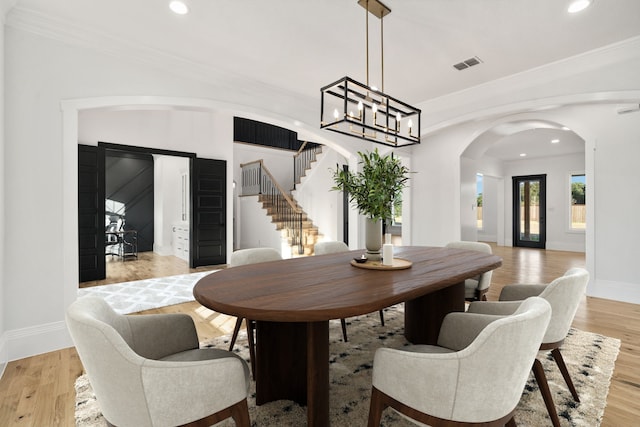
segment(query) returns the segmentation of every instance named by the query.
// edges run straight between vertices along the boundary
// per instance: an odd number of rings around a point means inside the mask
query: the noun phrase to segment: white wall
[[[4,101],[5,97],[4,92],[4,61],[5,43],[4,39],[5,3],[0,4],[0,25],[1,23],[4,31],[0,31],[0,206],[4,206],[5,202],[5,150]],[[5,319],[6,315],[5,304],[5,284],[4,273],[5,247],[5,209],[0,207],[0,308],[2,312],[0,314],[0,376],[2,376],[8,360],[8,348],[6,344],[6,333]]]
[[[500,185],[501,178],[488,175],[483,175],[483,204],[482,229],[478,231],[478,240],[485,242],[498,242],[498,211],[499,203]]]
[[[333,175],[337,164],[341,166],[348,162],[334,150],[323,146],[323,152],[313,164],[294,192],[294,196],[312,221],[318,228],[321,235],[321,240],[343,240],[343,213],[342,192],[330,190],[334,186]],[[354,243],[353,249],[358,248]]]
[[[602,106],[592,108],[584,121],[585,127],[590,131],[587,135],[587,223],[594,222],[594,228],[588,228],[587,237],[587,262],[593,277],[588,290],[590,295],[632,302],[640,303],[640,270],[636,267],[640,256],[640,247],[637,243],[637,238],[640,234],[640,224],[637,213],[640,209],[638,162],[640,155],[640,112],[623,115],[617,115],[614,108]]]
[[[240,165],[252,162],[258,160],[262,160],[265,166],[274,177],[280,186],[286,191],[290,191],[293,187],[293,157],[295,152],[290,150],[278,149],[260,146],[255,144],[239,143],[235,142],[233,147],[235,165],[233,167],[234,179],[240,187],[241,185],[241,170]]]
[[[585,157],[572,156],[556,159],[532,160],[504,166],[504,213],[511,207],[511,185],[507,182],[512,175],[546,172],[553,188],[548,197],[551,218],[548,227],[548,248],[554,249],[586,251],[587,267],[592,275],[588,291],[589,295],[640,303],[640,277],[633,260],[640,259],[640,248],[631,236],[639,235],[640,229],[633,213],[640,209],[640,199],[634,189],[638,181],[635,163],[640,147],[636,142],[640,136],[640,122],[634,114],[616,115],[616,105],[583,105],[536,113],[537,118],[565,124],[585,140]],[[495,121],[478,121],[448,128],[428,138],[414,151],[413,163],[419,166],[413,193],[414,215],[422,214],[422,218],[414,221],[414,243],[440,245],[459,236],[460,219],[455,216],[460,210],[459,155],[470,142],[487,129],[496,125]],[[564,204],[569,172],[585,170],[587,178],[587,230],[585,235],[568,233],[565,226],[567,217]],[[505,214],[505,232],[507,245],[511,239],[511,214]],[[504,122],[520,118],[515,116],[503,118]]]
[[[189,177],[189,159],[182,157],[154,155],[154,240],[153,251],[160,255],[173,255],[173,225],[178,224],[189,226],[189,199],[190,182]],[[182,186],[183,175],[186,179],[186,197],[183,202]]]
[[[586,252],[585,232],[581,231],[570,230],[570,173],[575,172],[585,173],[585,156],[581,154],[546,158],[527,159],[505,162],[504,167],[505,187],[504,191],[505,209],[505,238],[507,245],[513,245],[512,184],[511,177],[518,176],[546,174],[546,248],[550,250],[558,250],[580,252]]]
[[[5,245],[14,248],[5,256],[4,281],[5,303],[3,308],[10,360],[71,345],[64,321],[64,310],[77,294],[77,130],[78,120],[72,110],[61,111],[61,101],[74,99],[105,96],[113,94],[159,94],[172,99],[177,95],[195,100],[205,96],[213,98],[224,91],[139,64],[125,63],[111,56],[61,43],[8,27],[6,31],[6,86],[5,103],[11,106],[6,115],[6,156],[10,161],[5,162],[6,175],[22,178],[12,181],[5,194],[5,222],[14,225],[6,230]],[[161,148],[151,141],[136,145],[197,153],[201,157],[233,161],[233,123],[231,114],[215,111],[201,125],[210,129],[189,140],[172,141]],[[229,191],[228,216],[231,217],[231,191]],[[148,102],[146,97],[138,97],[138,103]],[[99,98],[92,105],[100,105],[104,98]],[[232,183],[232,173],[229,167],[228,182]],[[178,117],[182,121],[190,121],[192,117]],[[231,247],[231,232],[227,238]],[[171,127],[165,129],[171,134]]]
[[[460,161],[460,218],[461,240],[466,241],[478,241],[477,218],[477,193],[476,176],[478,169],[475,161],[461,156]]]
[[[273,176],[284,191],[290,191],[293,187],[293,158],[295,151],[265,147],[254,144],[241,143],[235,142],[233,146],[234,151],[233,178],[236,183],[234,204],[235,208],[234,213],[234,233],[236,241],[233,249],[242,249],[256,247],[272,247],[280,251],[283,257],[289,257],[291,250],[284,245],[280,233],[267,215],[257,197],[251,196],[240,196],[242,187],[241,165],[262,159],[265,167]]]
[[[270,247],[279,250],[283,258],[290,258],[291,252],[287,246],[281,236],[281,232],[276,229],[276,225],[271,222],[271,217],[267,215],[261,204],[258,200],[258,196],[244,196],[239,198],[238,204],[239,208],[238,217],[242,226],[238,233],[239,237],[239,243],[235,249],[241,249],[261,247]]]

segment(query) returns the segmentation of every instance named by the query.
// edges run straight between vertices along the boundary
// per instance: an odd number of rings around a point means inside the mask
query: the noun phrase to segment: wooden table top
[[[309,322],[350,317],[377,311],[386,307],[422,296],[500,266],[502,262],[500,257],[475,251],[434,247],[394,247],[394,256],[410,260],[413,264],[410,269],[385,271],[361,269],[353,266],[349,262],[355,257],[360,257],[362,250],[333,254],[296,258],[229,268],[204,277],[198,281],[193,291],[196,300],[204,306],[221,313],[262,321],[291,322]]]

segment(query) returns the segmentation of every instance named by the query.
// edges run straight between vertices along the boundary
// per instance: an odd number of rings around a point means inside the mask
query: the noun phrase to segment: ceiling
[[[535,128],[518,132],[505,137],[492,144],[490,148],[483,154],[504,161],[545,157],[551,157],[567,155],[585,152],[585,141],[572,131],[549,128]],[[525,153],[525,157],[520,155]]]
[[[254,0],[188,0],[191,12],[183,16],[172,13],[168,7],[169,0],[113,0],[105,1],[73,0],[17,0],[15,8],[7,17],[7,25],[17,25],[30,19],[46,27],[49,35],[57,32],[65,37],[91,42],[112,53],[127,55],[141,51],[161,58],[168,68],[181,63],[207,71],[217,78],[221,75],[232,76],[235,82],[243,81],[252,86],[263,85],[318,102],[321,87],[346,75],[361,81],[366,82],[365,22],[366,12],[355,0]],[[383,0],[392,11],[384,20],[384,92],[411,104],[415,104],[596,49],[640,35],[640,0],[595,0],[591,7],[577,14],[566,13],[569,0]],[[380,87],[379,20],[370,15],[370,84]],[[479,65],[459,71],[452,66],[475,55],[482,61]]]

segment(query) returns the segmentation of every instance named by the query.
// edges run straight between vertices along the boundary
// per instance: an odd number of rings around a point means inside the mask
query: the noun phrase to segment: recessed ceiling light
[[[551,140],[552,145],[553,144],[556,144],[560,142],[560,140],[558,139],[555,139]]]
[[[170,2],[169,6],[172,11],[177,14],[183,15],[188,13],[189,9],[186,3],[182,1],[176,0]]]
[[[591,5],[592,4],[592,0],[575,0],[570,3],[570,4],[567,10],[570,13],[576,13],[581,11],[585,9]]]
[[[518,156],[522,157],[526,157],[528,155],[526,153],[522,153]]]

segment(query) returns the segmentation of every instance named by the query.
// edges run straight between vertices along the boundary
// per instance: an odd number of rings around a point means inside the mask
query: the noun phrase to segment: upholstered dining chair
[[[568,333],[579,305],[585,293],[589,278],[589,274],[587,270],[580,268],[574,268],[565,272],[565,274],[548,284],[539,284],[535,285],[521,284],[507,285],[502,290],[498,301],[476,302],[471,303],[468,310],[471,313],[496,314],[504,315],[514,311],[521,300],[531,296],[538,296],[548,301],[552,308],[552,317],[545,335],[540,346],[541,351],[550,350],[553,357],[575,401],[580,402],[579,397],[560,351],[562,345]],[[533,372],[541,392],[550,417],[554,426],[558,427],[560,424],[553,400],[541,362],[536,358],[533,367]]]
[[[465,301],[486,301],[486,294],[488,291],[490,286],[492,275],[492,271],[488,271],[476,277],[465,280]],[[447,244],[446,247],[458,249],[473,250],[485,253],[491,254],[492,250],[490,245],[482,242],[462,241],[455,241]]]
[[[103,414],[109,425],[141,427],[145,426],[210,425],[230,417],[234,419],[237,426],[250,427],[247,400],[250,381],[249,369],[245,361],[233,353],[220,349],[200,348],[193,319],[185,314],[119,315],[103,299],[87,296],[77,300],[67,308],[66,319],[68,328]]]
[[[551,315],[551,307],[543,298],[533,297],[523,301],[511,316],[501,316],[461,313],[450,313],[444,318],[436,345],[420,345],[404,347],[400,349],[378,348],[374,357],[371,402],[368,423],[369,427],[379,426],[383,410],[390,407],[414,421],[436,427],[441,426],[515,426],[514,413],[529,375],[530,370]]]
[[[340,241],[324,241],[318,242],[314,245],[314,255],[321,255],[333,253],[346,252],[350,250],[348,246],[344,242]],[[348,341],[346,325],[346,320],[342,317],[341,324],[343,337],[343,341],[346,342]],[[383,327],[384,325],[384,314],[382,309],[379,312],[380,320]]]
[[[250,248],[237,250],[232,253],[230,257],[229,267],[234,267],[251,264],[280,260],[282,259],[280,253],[274,248],[263,247],[259,248]],[[249,319],[246,319],[247,336],[249,349],[252,375],[255,377],[255,341],[254,336],[255,326],[255,322]],[[238,316],[230,342],[229,351],[233,350],[240,329],[244,318]]]

